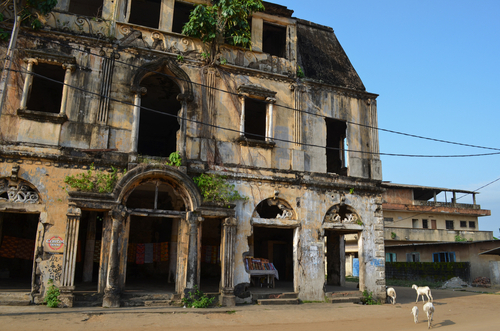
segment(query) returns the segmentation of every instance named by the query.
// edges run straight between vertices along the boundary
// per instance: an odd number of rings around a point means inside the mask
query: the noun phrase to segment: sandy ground
[[[0,330],[87,330],[187,330],[260,330],[272,328],[272,330],[337,330],[341,329],[352,330],[423,330],[427,328],[427,318],[422,308],[423,302],[415,303],[416,295],[413,289],[396,287],[398,296],[396,305],[387,304],[372,306],[365,306],[353,304],[340,304],[310,303],[291,306],[259,306],[255,305],[239,306],[232,309],[223,308],[209,309],[159,308],[131,308],[109,309],[90,308],[52,309],[40,306],[16,307],[0,306]],[[500,330],[500,294],[486,294],[447,290],[432,290],[436,309],[432,328],[446,330]],[[410,311],[415,304],[420,309],[419,324],[414,324]]]

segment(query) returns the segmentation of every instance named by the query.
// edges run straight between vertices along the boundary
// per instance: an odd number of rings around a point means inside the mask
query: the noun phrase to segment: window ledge
[[[269,149],[273,149],[276,144],[275,142],[271,141],[265,141],[253,139],[246,138],[245,136],[241,136],[235,140],[238,143],[243,146],[255,147],[259,147]]]
[[[68,120],[66,114],[60,115],[62,114],[49,113],[40,111],[36,111],[24,109],[18,109],[17,114],[19,117],[31,120],[42,122],[48,122],[57,124],[61,124]]]

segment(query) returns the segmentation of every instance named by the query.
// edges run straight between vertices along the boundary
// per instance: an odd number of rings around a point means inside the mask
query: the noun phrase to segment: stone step
[[[334,297],[328,298],[328,302],[333,303],[360,303],[361,301],[362,296],[351,296],[347,297]]]
[[[328,298],[335,297],[349,297],[358,296],[362,296],[362,292],[358,291],[341,291],[337,292],[327,292],[326,295]]]
[[[180,302],[171,300],[150,300],[144,302],[144,306],[149,307],[165,307],[176,306],[180,306]]]
[[[7,306],[25,306],[30,304],[31,302],[31,296],[29,292],[0,292],[0,305]]]
[[[252,293],[252,297],[253,301],[256,301],[262,299],[293,299],[298,298],[298,293],[292,292],[280,293],[282,292],[277,292],[273,293]]]
[[[288,298],[284,299],[280,298],[282,299],[261,299],[257,300],[257,303],[260,305],[287,305],[298,304],[300,303],[298,298]]]

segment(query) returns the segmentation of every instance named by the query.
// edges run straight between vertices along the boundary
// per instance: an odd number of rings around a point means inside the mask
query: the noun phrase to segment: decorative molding
[[[37,192],[36,192],[29,186],[23,182],[20,183],[16,186],[12,186],[8,187],[7,180],[3,179],[5,180],[0,181],[0,195],[1,195],[7,192],[8,199],[2,198],[0,196],[0,201],[5,201],[17,203],[23,203],[36,204],[40,203],[39,200],[39,196]]]
[[[277,92],[264,88],[258,85],[248,84],[244,84],[238,87],[238,92],[240,95],[255,96],[264,98],[276,101],[275,96]]]

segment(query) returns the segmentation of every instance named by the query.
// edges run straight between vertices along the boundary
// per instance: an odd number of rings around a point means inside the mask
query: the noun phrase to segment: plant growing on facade
[[[392,232],[391,233],[391,239],[395,239],[396,237],[396,233]]]
[[[198,176],[193,178],[194,181],[200,189],[205,201],[212,202],[224,205],[236,200],[246,200],[247,198],[240,195],[238,191],[235,190],[235,186],[227,182],[227,177],[214,174],[201,174]]]
[[[181,62],[185,62],[183,61],[185,60],[183,55],[177,55],[177,61]]]
[[[298,78],[304,78],[305,76],[305,75],[301,67],[299,66],[298,65],[296,74]]]
[[[455,237],[455,242],[464,242],[468,240],[466,238],[461,236],[457,234]]]
[[[42,15],[45,15],[52,11],[57,4],[58,0],[26,0],[21,7],[18,7],[18,12],[13,14],[21,17],[21,23],[26,26],[29,26],[34,29],[37,30],[41,28],[42,24],[38,18]],[[6,7],[12,5],[12,1],[4,1],[0,6],[0,10],[2,10]],[[0,35],[3,39],[2,31]]]
[[[248,20],[252,13],[265,10],[261,0],[212,0],[209,5],[202,4],[198,5],[191,11],[189,20],[184,26],[182,32],[184,34],[201,39],[208,47],[211,58],[210,64],[214,64],[216,57],[219,53],[219,44],[227,43],[233,45],[249,48],[251,39],[251,27]]]
[[[184,307],[197,308],[208,308],[214,302],[215,298],[215,297],[210,298],[200,290],[199,290],[197,286],[195,284],[194,291],[192,291],[188,292],[188,296],[186,296],[182,298],[182,302],[184,305]]]
[[[47,306],[48,307],[53,308],[57,308],[60,302],[59,298],[60,294],[59,288],[56,287],[53,283],[53,279],[49,279],[48,284],[49,286],[47,290],[43,301]]]
[[[64,183],[68,186],[79,191],[88,192],[111,193],[115,186],[119,176],[118,170],[112,166],[112,173],[105,173],[101,171],[95,169],[93,162],[87,171],[83,173],[75,175],[65,176]],[[122,173],[125,174],[126,170]]]
[[[177,151],[170,154],[167,162],[165,163],[170,166],[174,166],[178,167],[181,166],[182,162],[182,159],[179,153]]]
[[[378,301],[373,298],[373,293],[366,290],[364,290],[362,294],[363,296],[361,300],[362,300],[363,304],[368,305],[376,305],[380,304]]]

